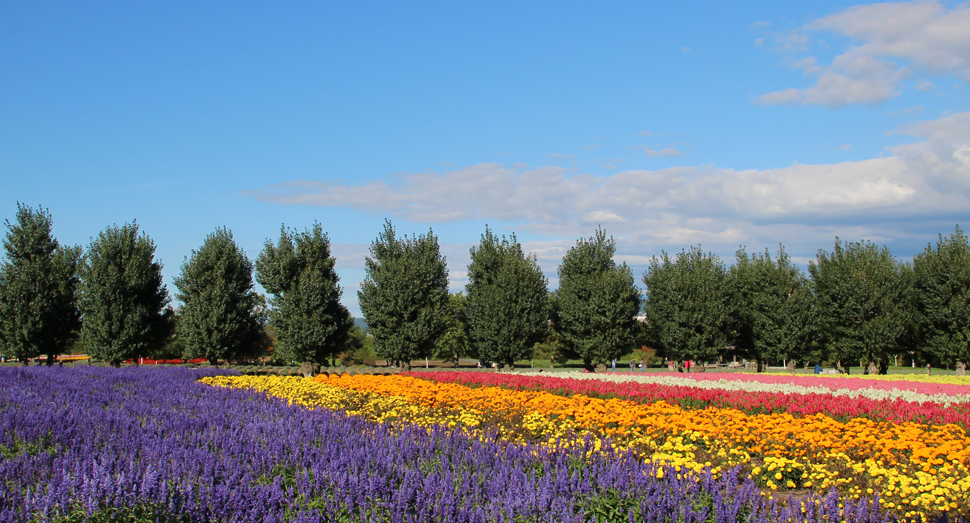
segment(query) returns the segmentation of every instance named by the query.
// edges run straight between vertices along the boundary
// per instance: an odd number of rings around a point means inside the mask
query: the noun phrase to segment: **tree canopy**
[[[970,245],[967,235],[957,226],[955,232],[946,238],[940,235],[936,245],[928,245],[924,251],[916,255],[913,265],[913,293],[916,311],[919,321],[919,340],[922,351],[948,364],[958,363],[961,370],[965,370],[965,366],[970,360]]]
[[[254,355],[261,346],[264,323],[259,315],[260,296],[254,291],[253,264],[234,240],[231,232],[224,227],[208,235],[199,250],[194,250],[182,266],[181,274],[173,280],[177,290],[176,298],[181,302],[177,331],[184,345],[185,358],[206,358],[213,364],[222,359],[228,364],[234,358]]]
[[[832,355],[840,360],[869,362],[871,369],[885,375],[888,368],[890,356],[899,349],[910,327],[911,319],[907,313],[906,268],[884,247],[880,248],[869,242],[843,242],[837,238],[833,252],[819,251],[816,261],[809,261],[809,270],[817,296],[822,333]]]
[[[159,346],[170,333],[170,322],[164,314],[170,299],[162,278],[162,264],[154,260],[155,244],[146,234],[139,234],[138,224],[133,222],[122,226],[109,226],[94,239],[88,249],[82,271],[81,292],[81,309],[83,313],[83,338],[92,356],[117,366],[124,360],[141,357]]]
[[[633,349],[636,343],[637,319],[641,306],[641,297],[630,268],[625,263],[618,266],[613,259],[616,248],[613,237],[607,237],[605,231],[599,228],[593,237],[580,239],[565,255],[558,271],[560,285],[555,298],[553,316],[556,330],[565,349],[579,355],[587,369],[591,369],[594,363],[603,363],[610,359],[617,358]]]
[[[56,356],[64,352],[69,342],[73,340],[80,326],[80,313],[76,298],[82,256],[80,247],[63,247],[52,235],[52,218],[49,212],[41,207],[34,209],[19,203],[15,222],[5,221],[8,230],[4,238],[5,259],[0,266],[0,354],[16,357],[25,364],[27,359],[47,355],[47,365],[52,365]]]
[[[473,246],[470,251],[471,261],[468,267],[467,302],[465,308],[469,336],[474,350],[480,360],[500,363],[510,366],[517,360],[530,358],[534,344],[546,338],[549,316],[547,308],[548,298],[547,281],[534,256],[526,256],[515,236],[498,238],[487,227],[478,246]]]
[[[354,322],[349,312],[339,301],[342,291],[338,284],[340,279],[334,269],[335,261],[331,254],[329,238],[319,223],[314,223],[312,230],[298,232],[282,227],[279,242],[275,245],[268,239],[256,262],[256,279],[272,295],[270,316],[277,335],[276,356],[302,362],[304,375],[311,375],[313,363],[319,364],[333,358],[347,346],[349,332]]]
[[[461,292],[449,294],[447,313],[445,319],[445,329],[435,346],[434,354],[435,358],[447,359],[457,363],[459,358],[471,355],[471,347],[467,333],[465,312],[467,297]]]
[[[444,257],[440,253],[437,238],[430,229],[425,235],[398,238],[390,221],[386,221],[383,231],[371,245],[370,254],[365,261],[366,276],[358,293],[360,307],[374,339],[375,352],[381,357],[393,361],[399,361],[409,369],[411,360],[430,354],[446,327],[448,296],[448,272]]]
[[[707,361],[718,358],[718,351],[726,347],[729,339],[730,325],[729,293],[726,284],[727,270],[716,254],[704,253],[699,246],[687,251],[683,250],[672,259],[665,251],[661,257],[653,257],[643,280],[646,290],[645,312],[648,325],[648,339],[659,354],[673,361],[694,360]]]
[[[728,272],[727,283],[731,305],[733,342],[743,354],[756,361],[759,373],[764,371],[768,360],[798,359],[805,358],[813,341],[814,327],[814,299],[808,279],[791,261],[784,248],[780,247],[777,259],[773,261],[767,250],[762,254],[753,254],[750,258],[743,247],[736,252],[736,263]]]

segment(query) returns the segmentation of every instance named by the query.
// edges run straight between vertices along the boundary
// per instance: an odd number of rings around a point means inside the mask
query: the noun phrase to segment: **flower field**
[[[485,412],[462,420],[460,407],[452,409],[450,423],[432,423],[424,413],[439,410],[439,420],[445,420],[443,407],[416,401],[417,396],[386,395],[373,388],[350,388],[351,379],[335,378],[337,385],[300,378],[233,376],[231,371],[152,368],[30,368],[0,368],[0,522],[136,521],[187,522],[229,521],[428,522],[576,522],[629,521],[661,522],[892,521],[893,517],[869,500],[840,499],[837,495],[797,497],[782,501],[767,495],[739,470],[694,473],[648,462],[594,438],[561,446],[509,441],[473,424],[491,422]],[[408,383],[378,376],[376,382]]]
[[[563,521],[576,522],[885,522],[903,519],[966,521],[969,488],[967,431],[958,425],[854,418],[840,420],[820,410],[814,413],[756,412],[700,400],[683,404],[647,396],[642,389],[691,387],[646,381],[610,381],[489,373],[426,373],[407,375],[321,375],[314,379],[273,376],[241,376],[232,371],[146,367],[126,368],[0,368],[0,522],[138,521],[529,522]],[[697,387],[699,391],[739,394],[787,394]],[[957,395],[956,391],[909,390],[912,393]],[[870,399],[830,395],[835,403]],[[942,402],[926,401],[923,408],[943,408]]]
[[[568,381],[540,374],[515,375],[462,373],[422,373],[423,378],[444,382],[462,383],[473,386],[494,386],[518,389],[555,391],[566,395],[579,394],[602,398],[621,398],[643,403],[662,401],[691,409],[712,406],[732,408],[749,413],[769,413],[788,412],[798,416],[822,414],[844,421],[855,418],[865,418],[898,422],[916,422],[936,425],[955,424],[965,429],[970,428],[970,406],[960,391],[970,388],[965,386],[940,392],[935,384],[919,389],[920,383],[900,382],[901,389],[892,389],[886,381],[864,381],[876,385],[869,390],[844,378],[852,388],[821,387],[817,384],[836,385],[831,378],[816,378],[804,376],[755,375],[707,374],[678,375],[602,374],[571,374]]]
[[[845,384],[862,393],[858,380],[768,375],[655,375],[575,374],[570,379],[502,374],[432,373],[421,376],[445,383],[497,387],[519,391],[554,391],[565,397],[620,398],[631,401],[622,414],[604,413],[605,419],[615,420],[632,410],[639,411],[630,431],[654,441],[639,452],[647,456],[665,448],[657,443],[685,437],[702,443],[685,445],[672,462],[696,468],[710,462],[717,468],[733,451],[767,488],[836,488],[852,496],[878,493],[884,505],[910,515],[942,514],[954,510],[966,515],[970,506],[970,438],[966,432],[967,409],[964,401],[950,406],[934,397],[921,404],[901,399],[911,394],[956,396],[970,387],[951,384],[916,382],[902,382],[898,392],[887,388],[888,381],[868,381],[881,385],[880,393],[898,394],[895,399],[870,399],[863,394],[854,396],[838,394]],[[680,407],[666,412],[666,419],[649,417],[662,405],[669,408],[671,403]],[[630,438],[607,433],[617,444]],[[821,382],[824,386],[816,394],[806,391]],[[728,464],[738,464],[737,459],[728,459]],[[653,454],[666,460],[666,454]]]
[[[224,377],[205,380],[214,384],[257,389],[311,407],[337,408],[378,422],[405,421],[424,426],[461,427],[465,433],[491,434],[500,439],[521,444],[537,443],[547,448],[561,448],[579,440],[601,451],[634,453],[643,459],[668,464],[678,471],[711,471],[716,475],[739,467],[768,491],[809,489],[824,493],[834,488],[850,499],[880,497],[883,508],[906,517],[967,514],[970,486],[970,439],[964,429],[954,424],[935,425],[908,421],[897,422],[856,417],[841,422],[825,411],[826,405],[837,410],[847,398],[831,395],[816,398],[813,411],[807,415],[784,412],[752,414],[732,407],[707,405],[689,409],[654,397],[646,402],[643,390],[655,390],[659,385],[606,379],[586,380],[505,374],[448,372],[415,374],[411,376],[317,376],[315,385],[306,380],[283,381],[275,378]],[[912,407],[941,408],[940,403],[930,402]],[[784,392],[759,392],[762,398]]]

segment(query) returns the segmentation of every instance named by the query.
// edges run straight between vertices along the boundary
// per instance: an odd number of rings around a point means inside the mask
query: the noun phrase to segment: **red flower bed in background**
[[[897,422],[913,422],[937,425],[953,423],[966,430],[970,425],[970,407],[964,404],[948,406],[931,403],[922,404],[900,400],[878,400],[842,397],[826,394],[812,394],[729,391],[625,382],[619,383],[602,381],[492,373],[452,371],[409,373],[413,377],[448,383],[459,383],[471,386],[494,386],[520,390],[541,390],[560,395],[582,394],[594,397],[627,399],[643,404],[650,404],[661,400],[685,408],[701,409],[709,406],[733,408],[749,413],[767,413],[786,412],[799,417],[821,413],[843,421],[858,417]]]

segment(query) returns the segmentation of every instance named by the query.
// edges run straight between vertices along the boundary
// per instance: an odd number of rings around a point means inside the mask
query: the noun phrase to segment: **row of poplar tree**
[[[614,262],[615,242],[601,230],[576,242],[558,268],[559,288],[553,293],[534,256],[525,255],[515,236],[498,238],[488,227],[471,253],[466,294],[448,295],[448,269],[434,233],[399,237],[389,220],[370,248],[358,298],[377,356],[405,364],[433,353],[511,365],[540,353],[552,359],[579,358],[589,368],[647,344],[672,362],[717,360],[729,348],[763,366],[777,360],[868,362],[872,372],[885,372],[893,356],[904,353],[953,366],[970,359],[970,243],[959,228],[905,264],[869,242],[836,243],[833,252],[820,251],[805,275],[780,248],[774,260],[768,252],[749,256],[742,247],[730,269],[716,256],[696,248],[653,258],[642,280],[647,293],[638,290],[630,267]],[[341,292],[328,237],[318,223],[303,232],[283,227],[278,242],[268,241],[253,264],[225,228],[217,229],[187,258],[174,282],[179,308],[173,310],[152,241],[134,223],[108,227],[95,237],[85,253],[79,246],[61,246],[51,234],[51,213],[19,204],[15,222],[7,221],[6,258],[0,266],[0,354],[22,360],[46,354],[49,364],[80,336],[90,355],[113,364],[151,354],[174,337],[179,340],[185,357],[227,361],[264,352],[267,322],[276,334],[274,352],[278,358],[301,362],[305,371],[359,345],[348,310],[340,302]],[[254,287],[254,278],[270,294],[269,307]]]

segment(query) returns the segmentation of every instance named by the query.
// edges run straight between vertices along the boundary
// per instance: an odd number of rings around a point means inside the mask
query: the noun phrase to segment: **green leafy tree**
[[[515,236],[498,238],[487,227],[479,245],[471,248],[471,262],[468,267],[469,282],[466,287],[468,296],[465,308],[469,337],[479,359],[512,366],[516,360],[530,358],[534,344],[545,338],[549,316],[547,309],[548,298],[547,281],[533,256],[526,256]]]
[[[841,361],[868,361],[872,372],[886,373],[892,354],[900,349],[910,328],[911,319],[907,313],[905,270],[903,265],[892,256],[888,248],[880,248],[868,242],[844,243],[837,237],[832,254],[820,249],[816,261],[809,263],[809,270],[817,296],[822,333],[834,357]]]
[[[146,234],[139,235],[139,226],[135,222],[121,226],[111,226],[102,231],[89,247],[82,272],[81,291],[81,309],[83,313],[83,338],[93,357],[119,366],[122,361],[147,355],[162,345],[170,334],[171,321],[164,314],[170,299],[162,278],[162,264],[154,260],[155,244]]]
[[[457,365],[460,358],[471,354],[471,347],[467,332],[465,312],[467,298],[462,292],[450,293],[447,308],[447,313],[445,317],[445,330],[435,345],[434,356],[438,358],[450,360]]]
[[[18,203],[16,223],[6,222],[8,231],[3,242],[6,255],[0,269],[0,354],[16,357],[26,365],[27,359],[47,355],[47,365],[52,365],[57,355],[63,353],[73,341],[80,326],[80,314],[76,299],[81,259],[81,247],[62,247],[51,234],[52,218],[48,211],[40,207],[36,210]]]
[[[814,328],[814,298],[808,279],[791,261],[784,249],[780,247],[777,259],[773,261],[767,250],[761,255],[755,254],[749,257],[743,247],[736,252],[736,264],[729,270],[727,282],[732,310],[734,341],[737,348],[748,357],[756,361],[758,372],[763,372],[769,360],[794,359],[807,359],[812,348]]]
[[[665,251],[660,258],[654,257],[642,279],[647,289],[645,310],[648,323],[648,339],[652,347],[669,360],[679,362],[686,360],[706,361],[718,358],[718,352],[727,345],[730,329],[729,293],[726,284],[727,272],[725,266],[716,255],[704,253],[699,246],[687,251],[681,251],[673,260]]]
[[[369,335],[366,331],[355,324],[351,329],[348,336],[348,342],[344,349],[341,359],[342,364],[347,365],[358,365],[362,364],[371,365],[375,365],[375,358],[373,352],[373,337]]]
[[[206,358],[213,366],[220,360],[225,360],[227,367],[232,359],[253,355],[261,345],[263,326],[258,312],[259,296],[254,290],[253,264],[234,240],[231,232],[223,227],[208,235],[198,251],[194,250],[182,266],[181,275],[173,280],[178,292],[175,297],[182,303],[179,311],[178,334],[184,345],[185,358]]]
[[[545,336],[543,340],[535,344],[533,348],[533,359],[548,360],[550,363],[550,368],[555,368],[556,363],[563,364],[568,361],[570,354],[560,342],[560,337],[555,329],[553,321],[548,321]]]
[[[580,239],[566,254],[558,270],[560,285],[556,293],[554,315],[555,328],[566,351],[575,352],[582,359],[587,370],[592,369],[594,363],[602,363],[630,352],[636,345],[638,327],[636,317],[641,307],[641,297],[630,268],[626,264],[618,265],[613,259],[615,251],[615,241],[600,228],[593,237]]]
[[[391,361],[398,361],[408,370],[411,360],[428,355],[433,349],[446,327],[448,296],[448,272],[445,261],[441,255],[437,239],[430,230],[426,235],[398,238],[390,221],[386,221],[383,231],[371,245],[370,255],[365,261],[366,276],[358,293],[359,303],[370,331],[373,335],[376,355]]]
[[[946,364],[955,364],[960,371],[965,372],[967,362],[970,362],[970,243],[962,230],[957,226],[955,232],[947,238],[940,236],[935,246],[930,245],[915,257],[913,265],[913,286],[915,307],[920,326],[919,337],[921,351],[934,356]]]
[[[287,230],[284,225],[277,246],[268,239],[256,263],[256,279],[272,296],[271,303],[273,307],[270,315],[277,339],[274,357],[302,362],[303,375],[310,376],[313,372],[313,365],[327,362],[345,349],[353,320],[348,310],[339,302],[342,291],[338,284],[339,278],[334,269],[335,261],[331,254],[329,236],[324,234],[320,223],[314,223],[312,230],[301,232]]]
[[[185,352],[185,347],[181,336],[177,335],[180,318],[179,312],[170,305],[166,309],[163,314],[168,323],[167,330],[170,333],[162,343],[152,348],[143,356],[149,358],[165,360],[170,359],[182,359]]]

